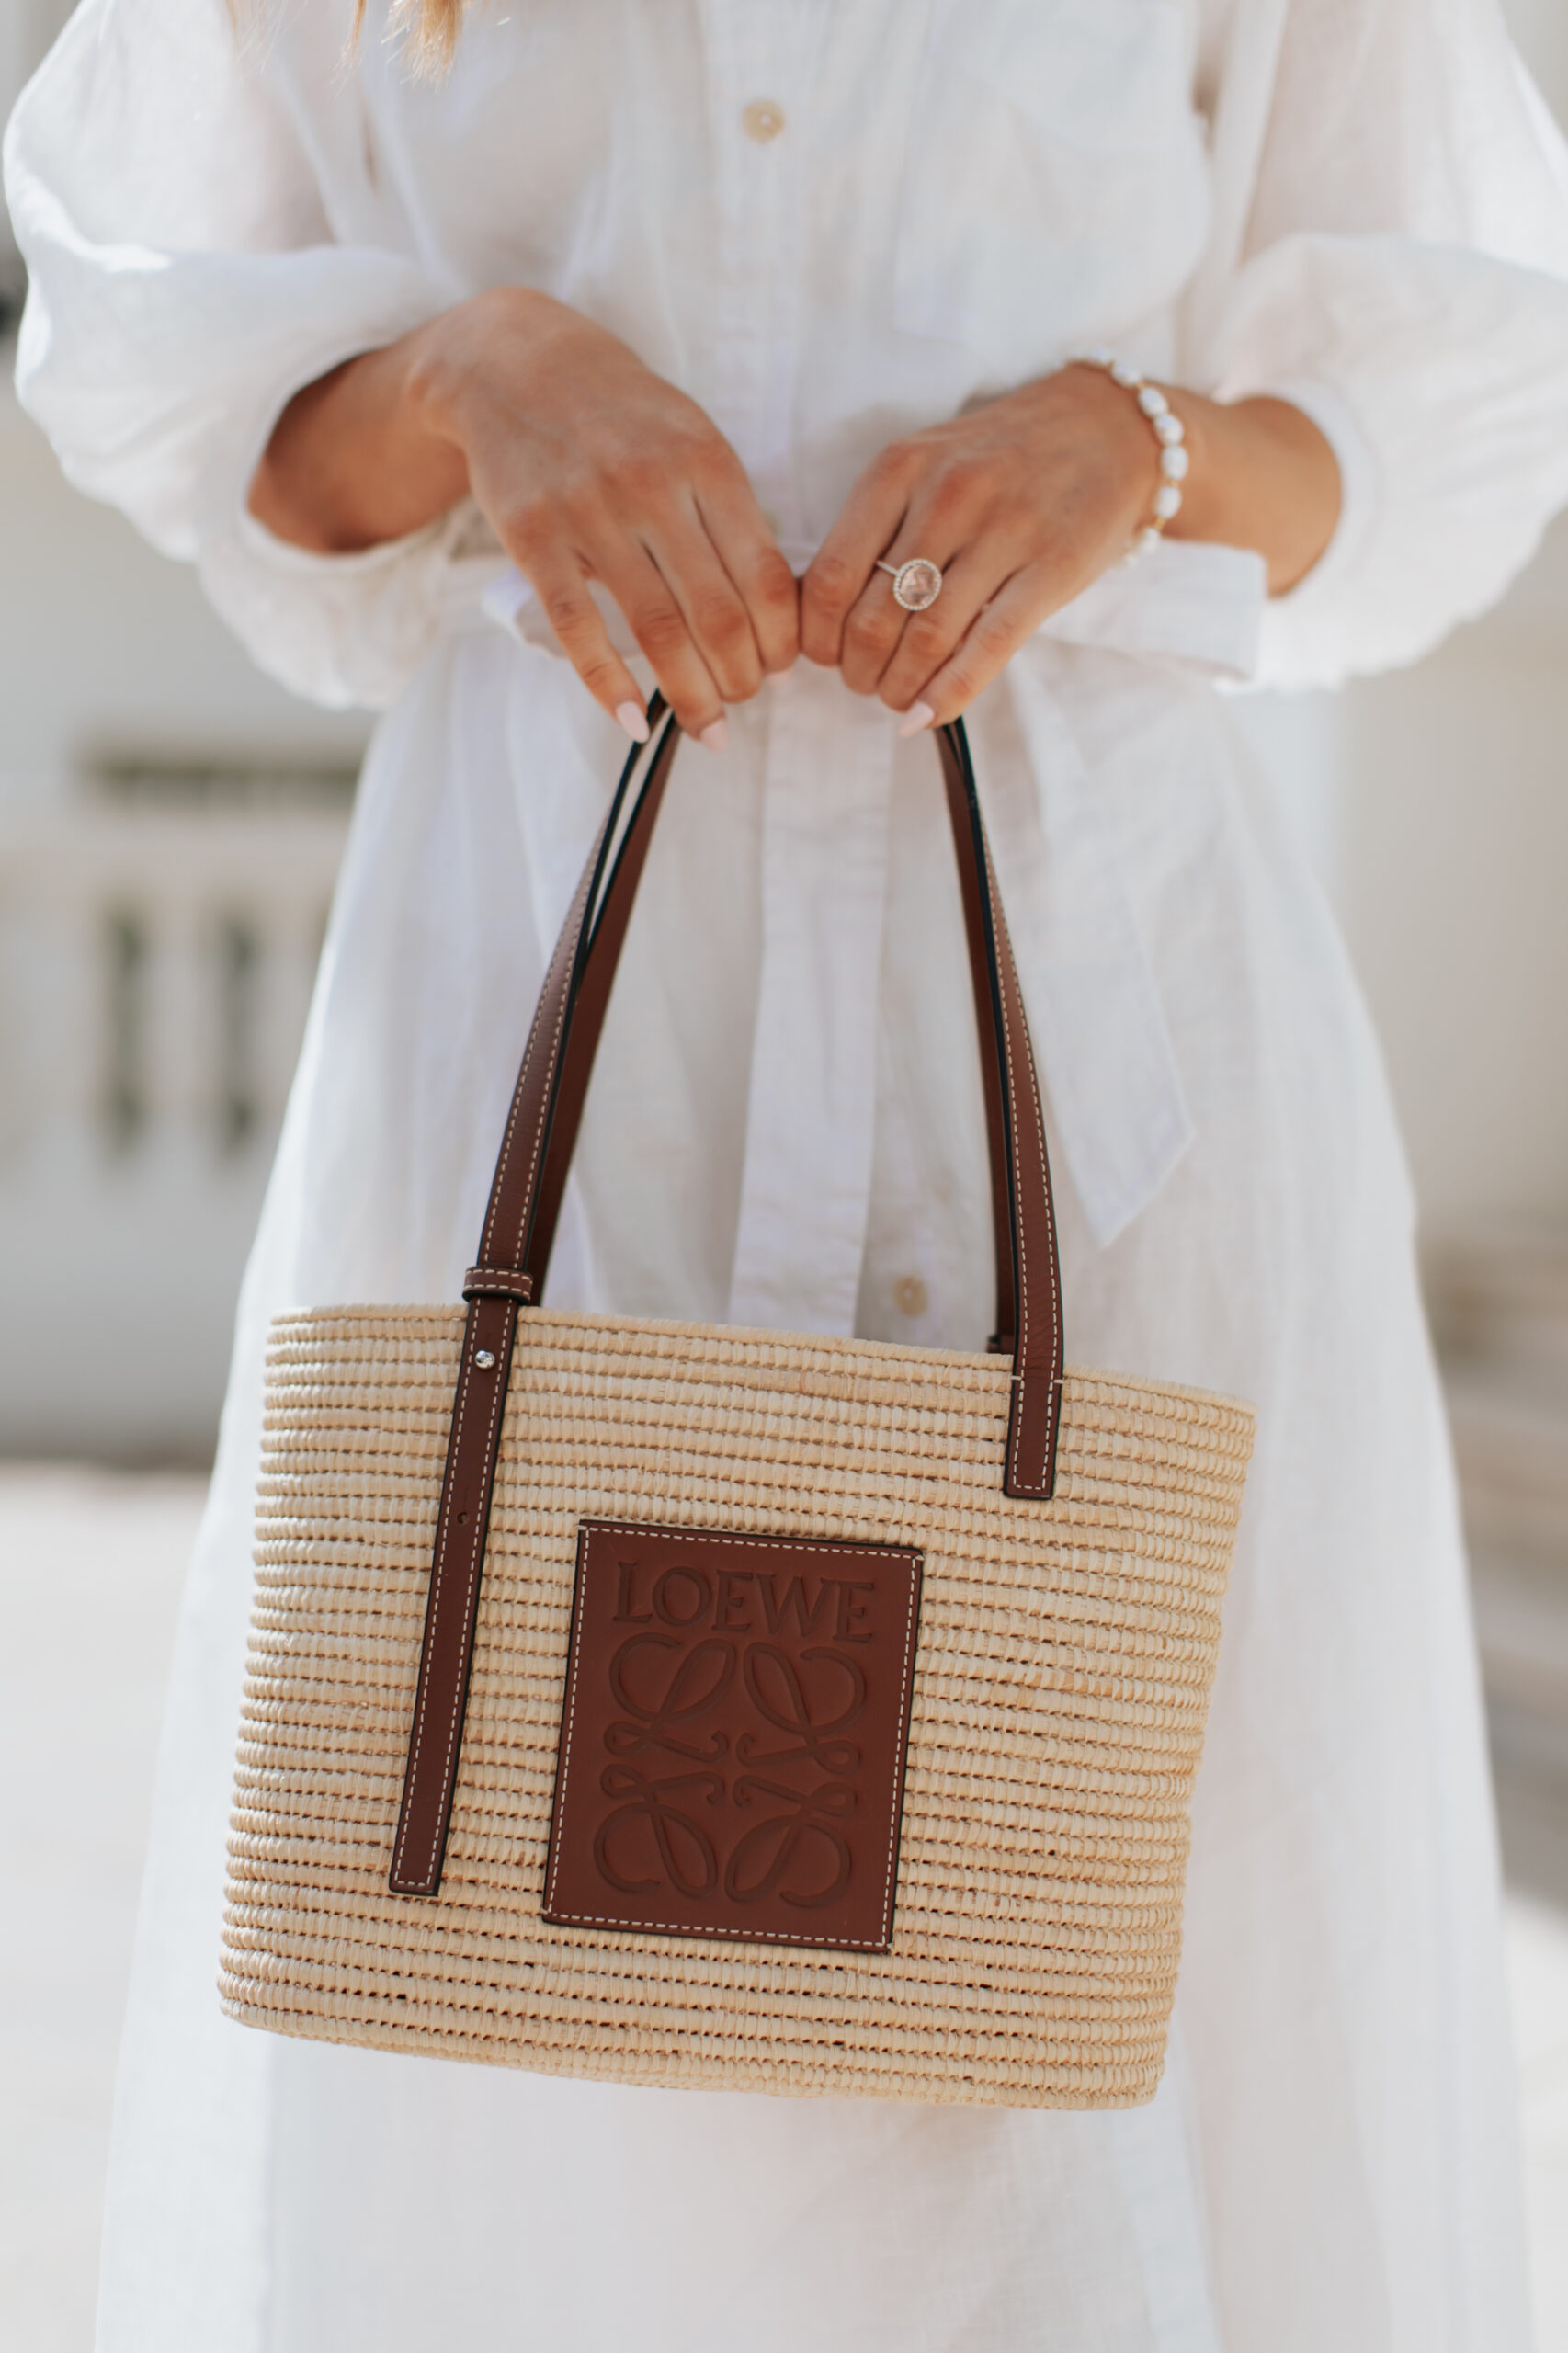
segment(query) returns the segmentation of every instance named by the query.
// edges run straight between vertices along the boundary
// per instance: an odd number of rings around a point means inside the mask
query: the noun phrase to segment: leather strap
[[[979,1043],[986,1117],[991,1182],[996,1300],[995,1326],[987,1346],[993,1353],[1014,1355],[1017,1331],[1015,1255],[1005,1063],[997,1027],[1000,999],[994,979],[994,951],[987,949],[984,876],[988,871],[984,837],[969,759],[967,737],[960,724],[940,732],[937,741],[958,868]],[[980,828],[978,858],[973,847],[976,828]]]
[[[964,902],[979,1031],[985,1065],[995,1080],[1004,1135],[1017,1317],[1011,1415],[1003,1480],[1004,1492],[1017,1497],[1049,1501],[1054,1491],[1063,1352],[1059,1255],[1041,1097],[1024,1002],[987,844],[965,730],[960,720],[941,730],[938,741]],[[998,1320],[1005,1331],[1007,1298],[1004,1295]],[[994,1193],[998,1157],[993,1143]]]
[[[592,847],[546,974],[527,1043],[494,1180],[476,1269],[483,1276],[509,1267],[519,1279],[516,1291],[486,1282],[471,1290],[437,1529],[415,1712],[390,1882],[392,1892],[434,1896],[439,1886],[465,1711],[484,1549],[512,1348],[527,1269],[526,1248],[548,1146],[573,995],[582,978],[589,911],[599,894],[611,846],[645,753],[638,749],[628,758],[608,812]],[[651,746],[646,773],[661,792],[679,732],[657,699],[650,710]]]
[[[543,1295],[564,1184],[573,1156],[597,1048],[651,836],[670,771],[667,760],[650,775],[604,885],[601,909],[594,921],[582,983],[573,1010],[546,1163],[529,1234],[528,1260],[535,1301]],[[992,1352],[1014,1355],[1016,1329],[1014,1253],[1005,1107],[989,965],[982,920],[979,870],[966,837],[971,823],[963,779],[968,750],[960,731],[961,753],[942,735],[938,742],[958,858],[982,1062],[991,1176],[997,1323],[987,1346]]]
[[[393,1892],[434,1896],[439,1885],[465,1711],[484,1546],[518,1306],[540,1298],[562,1193],[619,955],[680,732],[657,695],[649,708],[650,744],[630,756],[588,858],[544,980],[502,1144],[477,1265],[464,1279],[468,1311],[437,1526],[409,1755],[390,1883]],[[1014,1354],[1012,1404],[1002,1477],[1006,1494],[1043,1501],[1053,1493],[1062,1351],[1056,1237],[1040,1090],[1019,985],[987,848],[965,732],[960,721],[939,732],[938,747],[959,870],[985,1091],[997,1266],[997,1341]]]
[[[602,909],[594,924],[581,988],[574,1006],[545,1172],[530,1233],[527,1260],[536,1300],[543,1294],[559,1209],[615,973],[668,771],[667,763],[648,780],[605,884]],[[979,815],[962,725],[939,734],[938,744],[958,860],[981,1054],[991,1174],[997,1325],[987,1345],[991,1352],[1015,1355],[1017,1323],[1014,1249],[1003,1054],[998,1044],[997,1014],[983,914],[982,858],[989,873],[983,835],[980,858],[974,853],[972,836]],[[1028,1076],[1034,1076],[1030,1050]]]
[[[591,929],[580,983],[573,1006],[547,1154],[528,1237],[525,1266],[533,1282],[533,1298],[542,1299],[564,1187],[574,1153],[588,1086],[624,940],[679,736],[678,727],[672,718],[650,761],[645,782],[626,824],[602,888],[590,910]]]

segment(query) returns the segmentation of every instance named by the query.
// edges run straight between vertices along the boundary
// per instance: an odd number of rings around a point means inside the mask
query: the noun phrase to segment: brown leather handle
[[[485,1540],[513,1341],[520,1308],[540,1298],[568,1168],[627,926],[681,731],[658,696],[649,707],[650,745],[629,758],[588,858],[544,980],[501,1148],[477,1263],[464,1282],[469,1306],[437,1525],[409,1756],[390,1881],[394,1892],[432,1896],[438,1890],[461,1736]],[[965,731],[959,721],[938,732],[938,745],[960,877],[985,1086],[997,1261],[998,1341],[1014,1354],[1011,1411],[1001,1475],[1006,1493],[1044,1500],[1053,1493],[1062,1354],[1057,1244],[1041,1103],[1020,987],[988,853]]]
[[[608,874],[598,912],[590,911],[590,935],[582,984],[574,1002],[546,1160],[528,1232],[526,1274],[512,1279],[531,1281],[531,1300],[542,1299],[565,1180],[573,1156],[592,1067],[652,830],[668,775],[668,765],[649,780]],[[992,1188],[997,1324],[988,1346],[994,1352],[1013,1354],[1016,1343],[1014,1252],[1004,1090],[996,1045],[994,1003],[982,919],[978,864],[960,853],[960,865],[984,1085]],[[968,748],[960,723],[951,742],[945,731],[938,740],[955,828],[971,817],[962,768]]]
[[[651,773],[611,862],[600,898],[588,913],[589,938],[581,983],[573,1003],[545,1163],[528,1233],[525,1269],[535,1302],[543,1298],[558,1219],[602,1027],[648,847],[669,774],[667,760]],[[984,1086],[992,1197],[997,1320],[989,1346],[993,1352],[1013,1354],[1016,1336],[1014,1251],[1005,1107],[976,864],[960,854],[960,866]],[[953,824],[968,822],[968,806],[962,781],[962,733],[955,745],[939,738]]]

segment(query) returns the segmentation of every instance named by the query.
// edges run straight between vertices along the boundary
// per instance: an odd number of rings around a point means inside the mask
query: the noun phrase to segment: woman
[[[6,189],[33,278],[17,378],[74,479],[187,559],[261,663],[305,694],[381,706],[280,1153],[244,1298],[219,1467],[183,1625],[123,2067],[102,2287],[102,2353],[728,2347],[1123,2353],[1511,2353],[1528,2342],[1487,1791],[1451,1482],[1412,1263],[1410,1200],[1377,1053],[1329,924],[1236,745],[1217,685],[1317,683],[1410,658],[1501,590],[1568,489],[1568,161],[1485,0],[536,0],[410,5],[415,46],[348,0],[306,0],[237,35],[220,0],[87,0],[16,115]],[[212,1991],[267,1318],[298,1302],[456,1299],[543,956],[653,679],[702,742],[676,775],[607,1034],[551,1287],[559,1302],[976,1347],[990,1318],[982,1099],[929,722],[966,710],[1053,1113],[1072,1358],[1251,1396],[1261,1424],[1195,1822],[1183,1972],[1165,2082],[1148,2109],[1092,2117],[633,2092],[266,2039],[224,2022]],[[1166,474],[1151,420],[1083,347],[1105,345],[1166,387],[1190,460],[1169,530],[1124,567]],[[902,608],[892,574],[917,556],[945,574],[926,612]]]

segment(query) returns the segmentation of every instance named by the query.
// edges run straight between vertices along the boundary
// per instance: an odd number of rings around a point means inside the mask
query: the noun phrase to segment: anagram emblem
[[[660,1634],[635,1636],[621,1644],[610,1662],[609,1681],[612,1693],[631,1720],[609,1723],[604,1735],[607,1750],[617,1756],[639,1753],[652,1745],[688,1758],[723,1755],[727,1741],[722,1733],[709,1732],[705,1746],[679,1737],[675,1728],[709,1712],[722,1699],[736,1668],[735,1643],[717,1639],[685,1647],[676,1637]],[[627,1678],[635,1673],[636,1654],[648,1650],[676,1654],[665,1696],[645,1707],[627,1687]]]
[[[760,1797],[782,1804],[786,1811],[770,1814],[740,1839],[732,1852],[724,1871],[725,1894],[744,1902],[778,1890],[783,1901],[803,1910],[824,1907],[848,1886],[854,1866],[849,1842],[833,1823],[854,1811],[857,1793],[849,1781],[830,1781],[811,1791],[801,1791],[761,1775],[739,1775],[733,1788],[736,1804],[746,1804]],[[813,1840],[831,1849],[834,1874],[825,1885],[812,1885],[811,1874],[793,1876],[793,1884],[784,1882],[802,1847],[810,1847]]]
[[[594,1839],[594,1859],[606,1883],[628,1895],[652,1890],[667,1883],[687,1895],[705,1895],[718,1883],[718,1870],[714,1848],[700,1822],[670,1802],[673,1791],[694,1800],[699,1794],[710,1807],[722,1800],[723,1783],[719,1776],[708,1773],[678,1775],[655,1782],[636,1768],[609,1767],[601,1776],[600,1788],[608,1795],[631,1801],[603,1818]],[[652,1837],[657,1867],[652,1876],[627,1879],[617,1870],[611,1857],[612,1835],[628,1824],[642,1825]],[[627,1848],[641,1843],[629,1828],[618,1843]]]
[[[562,1925],[873,1950],[888,1949],[892,1936],[903,1773],[914,1680],[922,1558],[903,1548],[585,1520],[582,1527],[542,1913]]]

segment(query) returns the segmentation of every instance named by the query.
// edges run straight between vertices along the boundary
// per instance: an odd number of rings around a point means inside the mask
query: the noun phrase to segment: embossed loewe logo
[[[560,1924],[885,1951],[891,1938],[921,1575],[921,1554],[903,1549],[589,1521],[582,1522],[543,1915]]]

